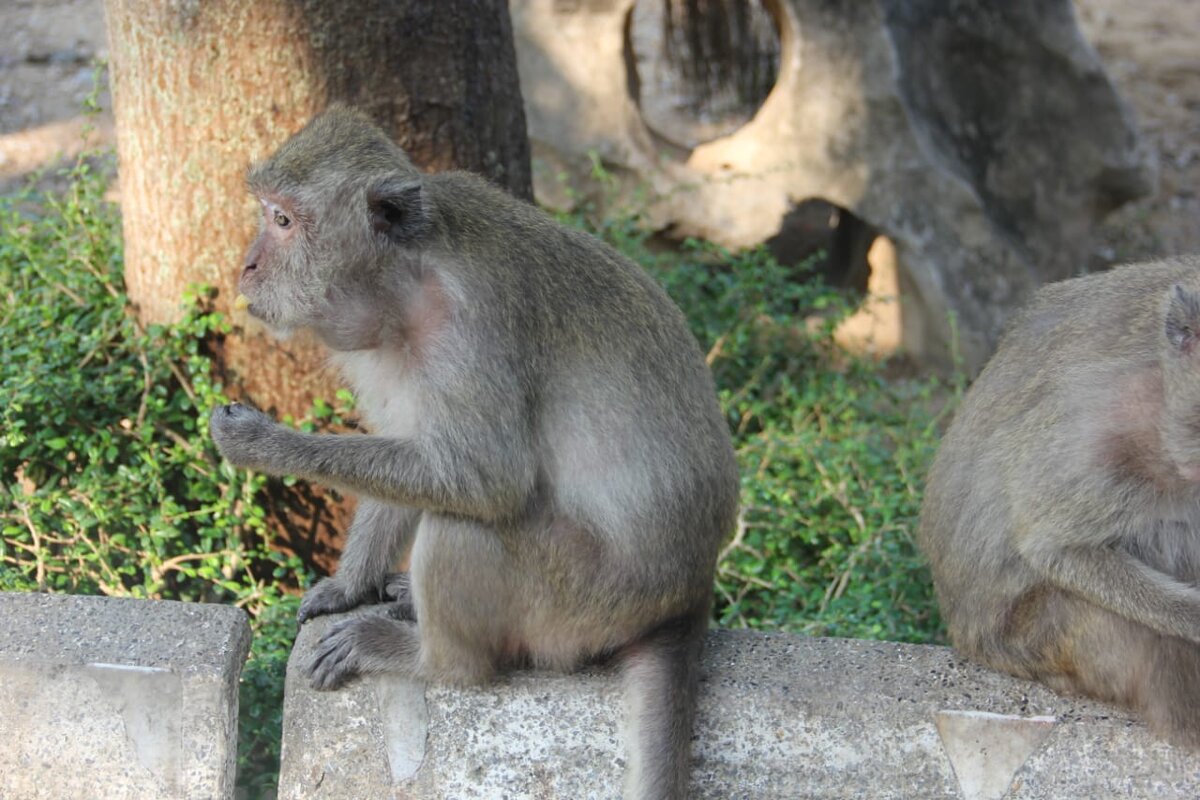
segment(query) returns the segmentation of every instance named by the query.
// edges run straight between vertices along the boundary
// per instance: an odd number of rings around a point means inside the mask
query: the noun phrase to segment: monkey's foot
[[[310,619],[318,616],[349,611],[369,601],[369,598],[356,593],[349,593],[343,584],[335,578],[326,578],[317,583],[305,593],[297,614],[297,623],[301,624]]]
[[[416,675],[420,642],[414,625],[372,615],[359,617],[339,622],[332,626],[319,643],[306,672],[316,690],[328,690],[337,688],[355,675],[385,672],[393,672],[410,676]]]

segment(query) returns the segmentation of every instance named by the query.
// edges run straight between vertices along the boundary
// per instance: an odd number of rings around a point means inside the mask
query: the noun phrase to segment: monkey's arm
[[[1052,583],[1106,609],[1164,634],[1200,643],[1200,591],[1152,568],[1129,554],[1108,546],[1079,546],[1058,549],[1027,547],[1022,550],[1030,565]]]
[[[532,460],[522,447],[522,438],[518,435],[499,437],[494,430],[473,430],[468,422],[461,422],[453,440],[435,440],[427,445],[408,439],[369,435],[306,434],[276,423],[267,415],[246,405],[234,404],[215,409],[209,423],[213,438],[223,455],[236,465],[278,475],[294,475],[397,505],[489,521],[503,519],[521,511],[532,485]],[[500,440],[505,447],[485,447]]]

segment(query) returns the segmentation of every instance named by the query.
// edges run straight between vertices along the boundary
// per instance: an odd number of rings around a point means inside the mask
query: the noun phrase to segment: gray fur
[[[627,797],[684,798],[699,647],[707,623],[717,553],[735,521],[739,479],[728,433],[704,359],[678,310],[645,272],[590,236],[558,226],[544,214],[467,173],[419,174],[395,145],[357,113],[337,108],[317,118],[249,176],[252,190],[293,222],[281,229],[269,211],[240,283],[252,313],[282,334],[309,327],[324,339],[355,391],[372,435],[310,435],[279,425],[261,412],[237,405],[215,411],[210,428],[224,456],[241,466],[311,479],[363,496],[337,576],[315,586],[301,603],[301,620],[390,595],[398,600],[391,616],[349,619],[328,633],[309,668],[315,686],[331,689],[355,674],[388,672],[453,683],[485,682],[496,670],[521,663],[566,669],[614,653],[624,662],[634,729]],[[407,581],[388,575],[397,556],[407,550],[411,561]]]
[[[1200,351],[1192,347],[1191,331],[1200,331],[1200,257],[1124,267],[1046,287],[1012,325],[998,351],[972,387],[944,439],[928,479],[919,538],[930,559],[941,608],[955,646],[983,664],[1063,690],[1114,702],[1138,711],[1163,735],[1192,746],[1200,745],[1200,445]]]

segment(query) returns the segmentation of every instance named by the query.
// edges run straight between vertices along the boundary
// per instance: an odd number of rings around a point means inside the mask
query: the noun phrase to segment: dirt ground
[[[1096,47],[1121,92],[1136,110],[1147,146],[1157,154],[1160,172],[1159,191],[1153,196],[1118,210],[1101,226],[1096,238],[1092,266],[1166,254],[1200,251],[1200,0],[1076,0],[1080,22],[1088,38]],[[81,149],[84,122],[79,112],[93,85],[92,59],[107,56],[101,0],[3,0],[0,4],[0,192],[15,188],[31,170]],[[92,141],[114,142],[109,95],[103,90],[99,99],[104,110],[97,119]]]

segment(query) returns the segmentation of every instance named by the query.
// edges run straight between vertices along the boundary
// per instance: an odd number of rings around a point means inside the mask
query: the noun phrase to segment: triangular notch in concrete
[[[1020,717],[973,711],[940,711],[935,714],[935,722],[965,800],[1000,800],[1007,794],[1018,771],[1043,742],[1055,725],[1055,717]]]

